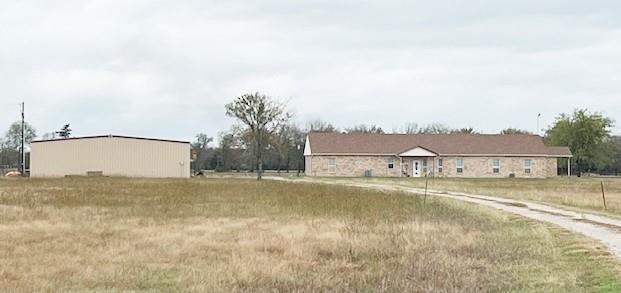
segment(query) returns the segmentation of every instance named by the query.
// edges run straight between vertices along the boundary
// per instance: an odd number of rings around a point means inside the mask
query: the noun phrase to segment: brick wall
[[[441,176],[456,177],[460,176],[467,177],[509,177],[510,174],[514,174],[517,177],[523,177],[527,178],[532,177],[552,177],[557,176],[557,158],[534,157],[443,157],[443,174],[436,173],[436,175]],[[458,175],[456,171],[456,159],[462,158],[464,162],[464,167],[463,174]],[[499,160],[500,166],[498,175],[493,173],[492,163],[495,159]],[[527,174],[524,170],[524,162],[527,158],[531,160],[531,173]]]
[[[307,159],[306,168],[307,166],[306,174],[312,176],[331,176],[354,177],[364,176],[366,170],[372,170],[372,176],[383,177],[399,177],[399,172],[400,164],[399,158],[388,156],[309,156],[310,160]],[[335,159],[336,163],[335,172],[330,172],[328,164],[330,158]],[[388,164],[392,158],[394,161],[394,165],[392,169],[388,169]]]
[[[516,177],[535,178],[552,177],[557,176],[557,158],[533,157],[440,157],[436,158],[415,158],[420,160],[427,159],[427,169],[430,175],[452,177],[508,177],[512,173]],[[310,176],[332,176],[355,177],[364,176],[365,170],[372,170],[372,176],[383,177],[399,177],[401,159],[397,157],[383,156],[306,156],[306,174]],[[403,169],[408,176],[412,174],[412,158],[403,158]],[[456,162],[457,158],[462,158],[464,162],[464,169],[462,174],[456,174]],[[498,174],[494,174],[492,168],[492,161],[497,158],[500,162],[500,169]],[[524,159],[531,159],[531,174],[526,174],[524,170]],[[336,167],[334,172],[330,172],[328,164],[329,159],[335,159]],[[438,162],[439,158],[443,159],[443,173],[438,172]],[[394,165],[392,169],[388,169],[388,162],[394,158]]]

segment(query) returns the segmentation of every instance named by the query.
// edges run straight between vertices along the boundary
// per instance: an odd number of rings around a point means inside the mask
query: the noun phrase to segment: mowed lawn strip
[[[425,205],[419,197],[398,193],[387,193],[348,187],[237,179],[156,180],[112,178],[73,178],[61,179],[0,180],[0,287],[7,291],[151,291],[160,292],[299,291],[350,291],[521,292],[618,292],[621,288],[619,263],[595,242],[544,224],[524,220],[491,209],[444,199],[428,198]]]

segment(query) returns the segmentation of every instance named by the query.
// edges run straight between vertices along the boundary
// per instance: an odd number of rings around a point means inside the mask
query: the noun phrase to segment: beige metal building
[[[185,178],[190,177],[190,164],[191,146],[189,142],[158,139],[111,135],[103,136],[78,137],[65,139],[43,140],[33,141],[31,147],[30,173],[32,177],[60,177],[68,175],[93,175],[139,177],[166,178]]]

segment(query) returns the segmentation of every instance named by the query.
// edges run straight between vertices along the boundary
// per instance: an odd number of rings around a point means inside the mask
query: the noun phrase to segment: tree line
[[[240,123],[229,130],[219,134],[219,145],[211,147],[205,140],[206,135],[198,134],[194,147],[200,151],[195,164],[195,169],[212,169],[218,171],[244,170],[257,171],[259,180],[261,172],[264,168],[278,171],[296,169],[303,160],[303,147],[306,134],[310,132],[369,133],[381,134],[386,133],[417,134],[475,134],[480,133],[472,127],[455,128],[439,123],[421,125],[411,122],[387,132],[379,126],[371,124],[360,124],[340,129],[328,122],[319,120],[312,121],[303,128],[293,122],[284,105],[279,103],[264,95],[256,93],[241,96],[225,106],[227,115],[238,119]],[[591,112],[586,109],[577,109],[572,113],[559,115],[543,136],[545,143],[551,146],[569,146],[574,156],[573,161],[574,173],[580,174],[584,171],[605,174],[619,174],[621,170],[621,136],[615,136],[610,133],[615,121],[597,112]],[[525,130],[510,127],[502,130],[498,134],[533,134]],[[565,166],[563,161],[559,166]]]
[[[217,145],[212,136],[202,133],[197,134],[193,143],[193,156],[192,169],[197,172],[205,170],[214,170],[219,172],[236,171],[249,171],[256,172],[259,179],[263,170],[273,170],[280,172],[303,170],[304,162],[303,154],[306,135],[310,132],[364,133],[439,134],[476,134],[480,132],[472,127],[455,128],[439,123],[421,125],[411,122],[387,132],[376,124],[362,124],[339,128],[328,122],[320,120],[311,121],[304,126],[298,125],[284,104],[261,93],[244,94],[225,105],[224,109],[227,116],[234,118],[239,122],[229,129],[217,134]],[[619,174],[621,170],[621,136],[610,134],[615,121],[598,112],[591,112],[586,109],[577,109],[572,113],[559,115],[543,136],[547,145],[569,146],[574,156],[573,161],[574,172],[579,174],[584,171],[605,174]],[[21,144],[21,122],[14,122],[0,140],[0,169],[19,165],[19,152]],[[72,131],[68,123],[58,131],[44,135],[43,139],[65,138],[70,137]],[[26,122],[25,140],[27,145],[37,137],[36,130]],[[528,131],[515,128],[505,128],[499,134],[533,134]],[[564,166],[563,162],[558,166]]]
[[[10,125],[8,129],[5,133],[4,137],[0,137],[0,171],[4,171],[10,169],[17,169],[21,162],[21,156],[20,156],[22,137],[22,128],[21,121],[16,121]],[[24,122],[24,139],[26,155],[26,161],[28,164],[29,158],[28,148],[32,141],[38,137],[36,129],[29,122]],[[58,131],[44,134],[41,138],[42,139],[67,138],[71,136],[70,124],[66,124]],[[0,172],[0,176],[5,175]]]

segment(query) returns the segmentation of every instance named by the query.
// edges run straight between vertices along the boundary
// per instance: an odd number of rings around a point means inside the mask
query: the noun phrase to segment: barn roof
[[[41,140],[35,140],[31,143],[50,142],[73,140],[89,139],[112,138],[121,138],[130,139],[143,140],[156,141],[165,142],[180,143],[184,143],[188,144],[191,143],[187,141],[183,141],[164,139],[153,138],[137,137],[132,136],[112,135],[100,135],[96,136],[85,136],[79,137],[61,138]]]
[[[499,156],[534,156],[557,157],[571,157],[572,155],[568,147],[554,147],[546,146],[540,136],[520,134],[501,135],[485,134],[353,134],[312,132],[308,136],[308,141],[310,145],[310,154],[315,155],[324,154],[343,155],[347,154],[356,155],[396,155],[416,147],[420,147],[441,155],[486,156],[494,155]]]

